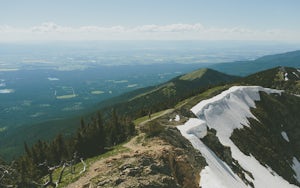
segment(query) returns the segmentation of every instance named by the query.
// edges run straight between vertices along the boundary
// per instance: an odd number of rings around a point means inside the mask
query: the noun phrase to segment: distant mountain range
[[[225,63],[215,64],[209,67],[211,68],[218,71],[228,74],[240,76],[245,76],[261,71],[279,66],[292,67],[300,67],[300,52],[299,50],[297,51],[289,52],[281,54],[272,55],[264,56],[255,60],[249,61],[240,61],[228,63]]]

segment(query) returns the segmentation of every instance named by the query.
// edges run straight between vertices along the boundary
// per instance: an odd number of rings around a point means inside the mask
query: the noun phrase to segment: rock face
[[[83,177],[84,181],[79,180],[67,187],[146,187],[156,188],[167,187],[172,188],[181,187],[194,188],[199,187],[199,182],[200,178],[199,174],[201,169],[206,165],[204,159],[198,151],[194,150],[190,144],[180,133],[176,128],[168,128],[156,137],[148,138],[143,134],[136,137],[123,146],[130,148],[130,151],[108,158],[99,162],[97,166],[90,168],[93,172]]]

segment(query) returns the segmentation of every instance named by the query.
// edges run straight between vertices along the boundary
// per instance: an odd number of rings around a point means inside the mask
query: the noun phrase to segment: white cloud
[[[45,22],[38,26],[33,26],[35,27],[30,28],[31,32],[35,33],[36,32],[41,33],[45,33],[62,32],[69,32],[73,30],[70,28],[61,26],[56,24],[52,22]]]
[[[183,32],[196,31],[200,31],[204,29],[204,28],[201,24],[197,23],[198,24],[179,24],[161,25],[163,26],[157,25],[146,25],[140,26],[133,28],[134,31],[147,32]]]
[[[46,22],[39,25],[27,28],[19,28],[6,25],[0,25],[0,41],[45,40],[271,40],[294,41],[300,41],[299,31],[282,30],[278,29],[261,30],[239,27],[226,28],[222,27],[207,27],[199,23],[193,24],[182,24],[184,23],[161,25],[143,25],[132,27],[120,26],[122,25],[107,27],[89,25],[91,26],[72,27],[64,26],[51,22]]]
[[[3,33],[8,32],[12,32],[13,30],[14,29],[10,26],[6,25],[0,25],[0,32]]]

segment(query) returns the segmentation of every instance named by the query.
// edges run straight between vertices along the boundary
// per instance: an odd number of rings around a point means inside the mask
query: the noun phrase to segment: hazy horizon
[[[153,1],[139,0],[121,1],[113,0],[109,1],[95,0],[91,0],[87,2],[83,0],[72,1],[66,0],[57,0],[47,1],[31,0],[25,1],[15,0],[1,1],[0,12],[0,42],[33,41],[49,41],[120,40],[232,40],[300,42],[300,27],[298,23],[300,1],[294,0],[282,1],[278,0],[270,1],[239,1],[233,0],[223,1],[211,0],[213,1],[197,0],[193,0],[186,2],[178,0]]]

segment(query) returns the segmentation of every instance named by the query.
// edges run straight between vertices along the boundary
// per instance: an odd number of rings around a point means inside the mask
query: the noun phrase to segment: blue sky
[[[26,40],[61,39],[73,40],[77,36],[83,40],[87,39],[91,40],[106,39],[173,39],[204,39],[259,40],[278,40],[287,41],[300,40],[299,32],[300,28],[299,20],[300,16],[300,0],[201,0],[46,0],[0,0],[0,30],[2,37],[0,35],[0,41],[6,39]],[[86,26],[93,28],[91,36],[87,36]],[[114,29],[111,35],[111,28],[119,27],[119,31]],[[269,37],[267,33],[271,33],[275,36]],[[149,27],[143,28],[150,25],[152,26],[149,31]],[[48,31],[46,27],[51,27]],[[90,34],[91,29],[87,30]],[[170,25],[172,29],[168,29]],[[200,24],[202,28],[198,27]]]

